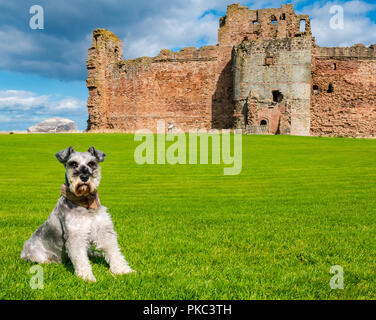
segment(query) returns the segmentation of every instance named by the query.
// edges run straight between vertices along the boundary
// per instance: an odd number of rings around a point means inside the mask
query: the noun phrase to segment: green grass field
[[[0,298],[5,299],[376,299],[376,293],[376,140],[279,136],[243,136],[243,170],[239,176],[223,176],[223,165],[137,165],[133,158],[134,149],[140,142],[133,142],[133,135],[113,134],[0,135]],[[23,244],[46,219],[55,205],[64,179],[64,168],[55,158],[53,154],[71,145],[82,152],[92,145],[108,154],[102,166],[102,183],[99,190],[101,201],[112,215],[120,246],[131,266],[139,272],[135,274],[113,277],[103,259],[91,261],[97,283],[87,283],[75,277],[71,263],[44,265],[44,290],[34,290],[29,287],[31,264],[19,259]],[[333,275],[329,272],[332,265],[341,265],[344,271],[344,290],[332,290],[328,284]]]

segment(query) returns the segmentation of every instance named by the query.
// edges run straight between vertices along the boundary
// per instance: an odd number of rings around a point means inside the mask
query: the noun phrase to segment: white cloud
[[[48,104],[48,109],[52,112],[69,112],[86,111],[86,102],[76,98],[71,97],[67,97],[58,101],[52,102]]]
[[[87,114],[86,103],[85,101],[72,97],[64,97],[56,100],[56,97],[48,95],[39,95],[33,92],[18,90],[4,90],[0,92],[0,123],[35,123],[51,117],[58,116],[69,118],[80,116]]]
[[[0,116],[0,122],[11,122],[13,120],[12,117],[1,115]]]
[[[4,91],[0,91],[0,109],[29,110],[33,108],[38,107],[44,106],[48,104],[48,96],[43,96],[45,95],[38,96],[31,92],[15,90],[8,90]]]
[[[376,43],[376,24],[367,17],[367,14],[376,9],[376,5],[367,3],[363,1],[353,0],[355,1],[342,2],[334,1],[325,3],[323,6],[316,4],[303,8],[301,12],[305,12],[311,16],[312,34],[316,39],[316,43],[321,46],[351,46],[358,43],[362,43],[368,45]],[[341,5],[344,10],[344,29],[332,29],[330,26],[330,20],[332,16],[330,13],[330,8],[334,5]]]
[[[180,48],[188,46],[193,46],[203,39],[209,44],[217,44],[217,39],[218,17],[211,14],[209,14],[202,18],[192,19],[183,19],[183,17],[166,17],[161,20],[152,18],[147,19],[140,23],[140,29],[145,31],[141,34],[129,34],[122,40],[126,58],[133,58],[143,56],[154,56],[158,54],[162,48]],[[152,32],[150,32],[150,26],[154,26]]]
[[[19,54],[20,52],[23,54],[28,54],[37,52],[39,50],[35,43],[23,32],[11,26],[5,26],[0,29],[0,36],[1,50],[2,54]]]
[[[38,95],[32,92],[19,90],[5,90],[0,92],[0,109],[15,110],[23,110],[25,111],[33,109],[43,109],[49,112],[81,111],[86,109],[86,102],[76,98],[70,97],[66,97],[62,99],[54,101],[52,96],[46,95]]]
[[[30,31],[25,20],[25,8],[31,7],[28,0],[13,1],[11,6],[8,1],[0,0],[0,4],[7,9],[0,10],[0,68],[12,71],[30,72],[59,79],[78,79],[83,80],[86,76],[85,60],[87,56],[87,50],[90,46],[93,29],[102,27],[111,30],[122,40],[126,59],[147,55],[154,56],[163,48],[173,49],[188,46],[199,46],[203,44],[216,44],[219,15],[225,14],[227,5],[238,2],[253,9],[271,7],[277,8],[286,3],[286,0],[169,0],[92,0],[89,7],[86,0],[45,1],[43,5],[45,9],[45,30]],[[361,0],[343,1],[334,1],[316,0],[314,4],[301,8],[309,0],[293,0],[294,6],[300,8],[299,13],[311,14],[313,32],[318,44],[327,46],[350,45],[359,42],[374,43],[375,23],[368,18],[367,14],[375,9],[375,5]],[[345,10],[345,31],[334,31],[329,28],[329,9],[332,4],[342,4]]]
[[[223,4],[220,6],[218,2],[208,1],[187,1],[191,4],[190,6],[172,7],[160,14],[147,17],[140,21],[132,32],[128,32],[123,39],[123,45],[126,58],[133,58],[141,56],[154,56],[158,54],[161,49],[166,48],[170,49],[195,46],[203,40],[208,44],[217,44],[217,31],[219,24],[219,17],[211,13],[209,13],[202,17],[203,13],[208,10],[213,10],[217,8],[226,9],[226,3],[231,3],[231,1],[219,1]]]
[[[123,38],[123,45],[126,58],[133,58],[141,56],[156,56],[162,48],[178,48],[197,45],[201,42],[212,44],[217,44],[218,15],[217,11],[225,13],[227,5],[237,1],[193,0],[184,2],[177,1],[175,6],[169,5],[162,11],[144,17],[135,24],[130,26],[128,31]],[[313,35],[320,46],[351,46],[357,43],[368,45],[375,43],[376,24],[368,18],[367,14],[376,9],[376,5],[357,0],[351,1],[331,1],[327,2],[319,1],[312,5],[303,7],[298,13],[309,14],[311,18]],[[330,7],[338,4],[343,6],[345,14],[345,30],[332,30],[328,24],[331,18]],[[287,1],[280,0],[274,1],[256,0],[247,5],[253,9],[271,7],[279,7]],[[308,1],[299,0],[294,1],[295,7]],[[238,1],[245,5],[248,1]],[[209,13],[203,16],[204,11]],[[114,33],[119,33],[114,28]]]

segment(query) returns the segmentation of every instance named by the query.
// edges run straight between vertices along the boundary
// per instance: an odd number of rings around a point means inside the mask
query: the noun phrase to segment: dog
[[[69,257],[72,263],[77,276],[88,281],[95,282],[97,278],[94,277],[89,259],[89,255],[99,254],[92,250],[93,246],[104,255],[112,273],[117,275],[128,274],[133,271],[121,253],[111,218],[106,208],[100,204],[97,190],[101,179],[101,170],[99,163],[104,161],[106,154],[92,147],[86,152],[77,152],[71,147],[59,152],[54,156],[65,166],[65,183],[61,188],[61,195],[54,209],[44,224],[39,227],[24,245],[21,255],[22,259],[42,264],[52,262],[61,263]]]

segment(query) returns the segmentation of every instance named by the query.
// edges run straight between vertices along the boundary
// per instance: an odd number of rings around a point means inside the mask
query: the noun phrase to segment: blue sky
[[[163,48],[177,50],[186,46],[199,46],[217,43],[218,19],[225,14],[228,4],[238,2],[253,9],[272,7],[278,7],[286,3],[293,3],[297,13],[309,14],[311,18],[312,30],[318,44],[322,46],[350,46],[357,43],[368,45],[376,43],[376,1],[364,0],[338,1],[311,1],[301,0],[291,1],[187,0],[91,0],[89,5],[86,0],[49,1],[45,0],[20,0],[14,1],[0,0],[0,131],[23,130],[36,123],[53,116],[65,117],[74,120],[82,131],[86,128],[87,115],[86,104],[88,93],[85,83],[87,50],[91,44],[91,34],[93,29],[101,27],[112,31],[123,41],[124,58],[134,58],[140,56],[154,56]],[[332,30],[329,26],[330,15],[329,10],[332,5],[342,5],[345,16],[345,28],[341,30]],[[44,8],[44,30],[32,30],[28,24],[32,15],[28,12],[34,3]]]

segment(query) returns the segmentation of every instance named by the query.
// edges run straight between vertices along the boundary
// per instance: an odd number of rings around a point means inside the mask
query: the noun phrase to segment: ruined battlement
[[[314,48],[314,54],[315,58],[322,59],[376,59],[376,45],[372,45],[368,48],[362,44],[357,44],[351,47],[318,47]]]
[[[156,63],[178,62],[201,61],[216,61],[218,57],[218,46],[213,45],[211,46],[204,46],[198,49],[194,47],[189,47],[183,48],[178,52],[174,52],[168,49],[162,49],[159,54],[155,57],[142,57],[140,58],[123,60],[118,63],[120,67],[125,72],[131,72],[139,69],[140,68],[148,68],[151,64]]]
[[[155,62],[171,61],[195,61],[212,60],[216,60],[218,56],[218,46],[212,45],[210,46],[204,46],[198,49],[194,47],[187,47],[182,49],[178,52],[173,52],[167,49],[161,50],[157,57],[153,58]]]
[[[306,35],[311,36],[310,20],[308,15],[296,15],[292,4],[287,4],[277,9],[267,9],[251,10],[247,7],[238,4],[234,4],[229,6],[225,17],[220,18],[220,27],[218,31],[218,39],[219,45],[229,45],[231,46],[239,44],[244,39],[255,40],[260,39],[264,40],[297,37]],[[305,27],[301,29],[301,24]]]
[[[360,44],[347,48],[325,48],[317,46],[311,32],[310,16],[295,13],[293,5],[289,4],[276,8],[253,10],[239,4],[228,5],[226,16],[219,19],[218,44],[200,48],[188,47],[176,52],[163,48],[157,56],[124,60],[122,43],[116,35],[105,29],[94,29],[92,43],[88,51],[87,66],[88,71],[87,86],[89,91],[88,106],[88,131],[111,130],[130,132],[146,128],[155,132],[159,119],[186,131],[193,129],[218,129],[237,128],[242,129],[262,127],[262,130],[249,130],[271,134],[369,136],[376,136],[376,45],[366,47]]]

